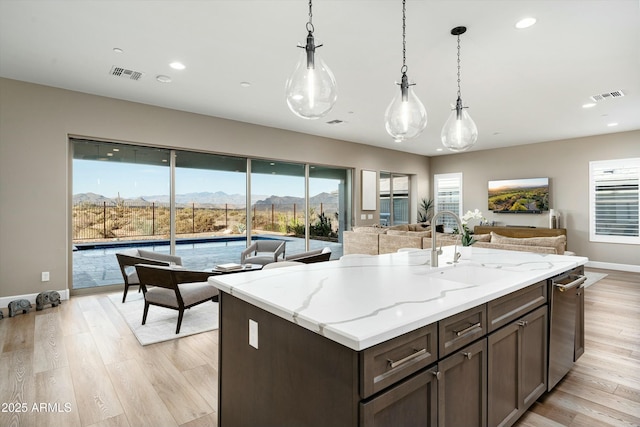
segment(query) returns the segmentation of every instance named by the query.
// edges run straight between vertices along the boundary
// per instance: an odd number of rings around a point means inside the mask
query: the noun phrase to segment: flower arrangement
[[[476,241],[472,236],[470,231],[467,225],[469,221],[473,219],[477,219],[484,220],[481,212],[476,208],[473,212],[469,210],[468,212],[461,217],[461,219],[463,230],[457,234],[461,234],[461,240],[462,246],[469,246],[473,245]]]

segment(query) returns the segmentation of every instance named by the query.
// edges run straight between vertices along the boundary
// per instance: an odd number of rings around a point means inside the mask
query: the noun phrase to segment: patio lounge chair
[[[303,263],[312,263],[326,261],[330,259],[332,253],[330,247],[325,247],[325,248],[313,250],[296,254],[290,255],[285,257],[285,261],[295,261]]]
[[[176,331],[177,335],[180,331],[184,310],[205,302],[218,300],[218,288],[208,283],[207,278],[216,273],[210,272],[182,270],[171,266],[163,266],[139,264],[135,266],[144,295],[145,301],[142,324],[145,325],[150,304],[173,309],[179,311]]]
[[[178,256],[137,249],[134,248],[125,250],[116,254],[124,282],[123,304],[125,302],[129,286],[140,284],[135,267],[136,264],[144,264],[166,266],[170,266],[172,263],[176,265],[182,265],[182,259]]]
[[[265,265],[270,263],[284,260],[285,252],[285,241],[281,240],[258,240],[254,242],[241,253],[241,264],[247,263]]]

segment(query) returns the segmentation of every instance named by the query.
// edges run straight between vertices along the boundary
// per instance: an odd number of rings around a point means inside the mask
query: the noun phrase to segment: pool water
[[[77,250],[73,252],[73,289],[96,287],[124,283],[115,254],[128,248],[137,247],[133,244],[129,246],[101,246],[97,245],[90,249]],[[187,269],[202,270],[213,268],[216,264],[240,262],[240,255],[246,246],[245,239],[242,237],[237,239],[228,239],[212,241],[204,241],[188,242],[180,241],[176,243],[176,254],[182,258],[183,264]],[[310,240],[310,249],[316,249],[328,246],[332,249],[332,259],[338,259],[342,254],[342,244],[340,243]],[[286,254],[293,254],[305,251],[305,243],[303,238],[286,237]],[[143,249],[169,254],[170,250],[169,244],[165,242],[160,242],[156,245],[146,242]],[[283,239],[283,236],[273,236],[273,238]]]

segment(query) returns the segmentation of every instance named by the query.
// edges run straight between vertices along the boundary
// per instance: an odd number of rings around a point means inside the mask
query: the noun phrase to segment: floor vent
[[[617,90],[611,92],[595,95],[594,95],[590,97],[594,102],[598,102],[603,101],[607,99],[611,99],[623,97],[624,95],[623,91],[621,90]]]
[[[113,66],[110,71],[110,75],[131,80],[135,80],[135,81],[139,80],[143,77],[144,73],[124,68],[123,67]]]

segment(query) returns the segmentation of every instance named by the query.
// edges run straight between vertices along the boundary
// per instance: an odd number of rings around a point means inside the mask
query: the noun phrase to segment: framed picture
[[[369,210],[371,211],[375,211],[377,206],[377,195],[376,188],[377,174],[375,171],[363,170],[361,172],[362,189],[361,187],[362,210],[365,211]]]

